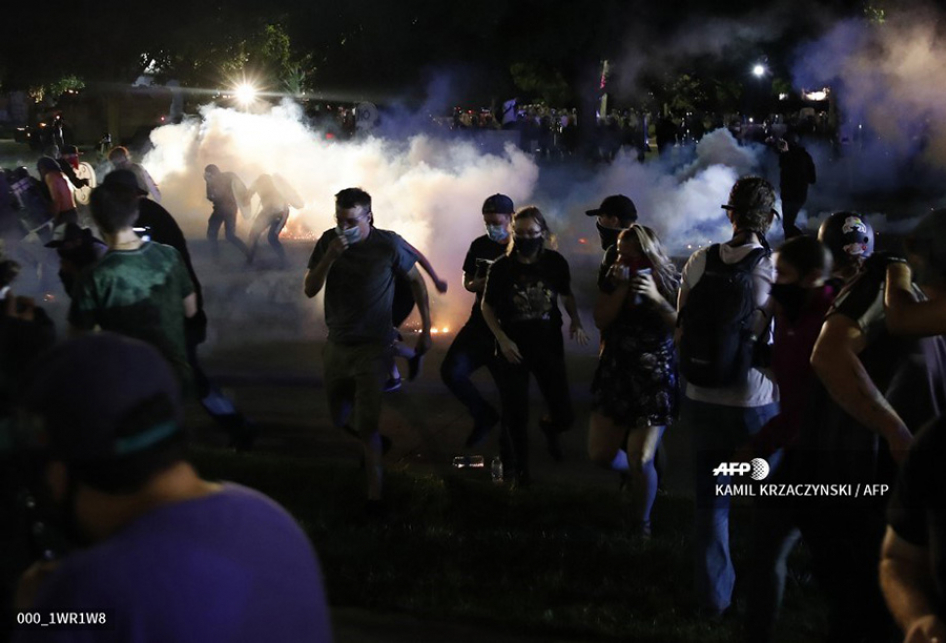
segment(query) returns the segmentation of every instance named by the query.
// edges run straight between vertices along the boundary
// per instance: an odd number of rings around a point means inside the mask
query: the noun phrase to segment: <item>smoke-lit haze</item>
[[[638,205],[642,221],[657,228],[671,249],[685,249],[687,245],[726,237],[726,221],[721,208],[736,177],[754,170],[757,151],[739,147],[727,130],[710,133],[698,148],[696,161],[674,175],[661,163],[641,164],[626,155],[584,178],[566,165],[542,172],[531,158],[509,144],[502,155],[484,154],[474,142],[419,134],[401,142],[373,137],[359,142],[330,142],[304,125],[301,110],[288,102],[259,115],[210,105],[201,109],[201,118],[159,128],[152,133],[154,148],[142,161],[161,186],[164,205],[177,217],[189,237],[202,238],[211,206],[205,196],[203,169],[210,162],[235,173],[248,185],[260,174],[278,172],[299,192],[306,206],[292,216],[286,234],[313,238],[334,225],[334,193],[348,186],[361,186],[372,194],[376,225],[396,231],[426,254],[452,288],[445,298],[430,292],[439,319],[454,324],[463,321],[472,299],[460,282],[462,261],[471,241],[484,232],[479,210],[485,196],[498,192],[508,194],[518,206],[533,202],[546,212],[560,238],[562,252],[590,263],[599,258],[594,220],[583,214],[611,193],[629,194]],[[278,285],[290,297],[301,296],[301,275],[283,275]],[[241,219],[240,234],[245,237],[249,222]],[[263,244],[261,255],[270,252]]]

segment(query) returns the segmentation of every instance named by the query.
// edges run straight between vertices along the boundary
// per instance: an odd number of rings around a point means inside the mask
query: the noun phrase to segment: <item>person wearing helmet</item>
[[[915,432],[946,409],[946,341],[941,337],[896,337],[888,328],[884,304],[884,282],[891,256],[874,252],[873,232],[863,218],[851,212],[833,214],[822,226],[820,237],[841,261],[848,260],[847,274],[853,273],[828,312],[811,357],[817,379],[810,398],[810,413],[799,437],[796,479],[819,485],[875,485],[888,490],[905,458]],[[814,498],[800,504],[800,527],[815,561],[816,573],[830,596],[831,640],[885,640],[895,629],[880,592],[878,574],[879,554],[886,527],[885,510],[889,498],[880,494],[857,498],[845,496]],[[936,294],[908,282],[909,292],[919,301]]]
[[[857,213],[846,211],[832,213],[821,225],[818,234],[818,239],[831,251],[834,267],[832,278],[840,285],[849,280],[857,273],[865,261],[874,252],[874,231],[868,220]]]

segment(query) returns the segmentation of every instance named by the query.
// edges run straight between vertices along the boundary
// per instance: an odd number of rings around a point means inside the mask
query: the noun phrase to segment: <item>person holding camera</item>
[[[629,472],[631,476],[636,527],[639,534],[646,537],[651,533],[650,514],[657,492],[657,474],[654,464],[655,454],[665,428],[673,423],[677,414],[679,393],[676,351],[673,340],[676,317],[675,303],[680,284],[679,273],[662,248],[655,232],[646,226],[635,224],[618,235],[616,260],[607,273],[614,290],[600,291],[594,312],[595,323],[602,333],[602,352],[592,386],[593,401],[589,432],[589,456],[599,465]]]
[[[487,233],[475,239],[471,244],[463,264],[463,284],[467,291],[474,293],[475,299],[469,320],[457,334],[446,355],[441,367],[441,377],[443,382],[468,410],[473,419],[473,428],[466,441],[468,448],[481,443],[500,420],[500,415],[477,389],[470,379],[474,372],[485,366],[497,382],[494,338],[484,320],[480,309],[489,266],[497,259],[505,254],[510,240],[509,230],[514,210],[513,202],[507,195],[495,194],[486,199],[482,207],[482,214]]]

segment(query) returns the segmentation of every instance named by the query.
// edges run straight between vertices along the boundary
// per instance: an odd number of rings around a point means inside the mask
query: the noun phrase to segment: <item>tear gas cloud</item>
[[[210,208],[204,192],[203,168],[210,162],[235,173],[248,185],[262,173],[278,173],[299,193],[306,206],[292,213],[287,235],[315,240],[324,230],[334,227],[334,194],[345,187],[360,186],[372,195],[376,226],[396,231],[428,256],[440,275],[453,285],[446,297],[430,296],[438,323],[461,324],[468,313],[471,295],[461,288],[461,264],[471,241],[484,232],[479,210],[485,197],[497,192],[508,194],[518,206],[535,203],[548,215],[563,253],[571,259],[582,252],[586,265],[599,259],[594,221],[583,212],[597,206],[604,196],[620,192],[631,196],[637,204],[643,222],[656,228],[669,248],[685,252],[688,245],[728,238],[728,226],[721,206],[737,176],[753,171],[760,148],[739,147],[727,130],[720,130],[707,135],[696,151],[696,159],[676,175],[662,163],[639,164],[634,157],[622,155],[613,163],[587,176],[565,165],[541,171],[532,158],[509,143],[502,154],[485,154],[474,142],[423,134],[401,140],[373,137],[353,142],[331,142],[308,128],[298,107],[288,101],[260,115],[214,106],[203,106],[200,117],[161,127],[152,133],[153,148],[141,161],[161,186],[164,206],[177,217],[188,237],[202,238]],[[301,298],[301,275],[282,274],[280,289],[290,288],[283,296]],[[249,223],[240,221],[240,235],[245,235]]]
[[[853,172],[860,187],[888,189],[904,186],[929,186],[942,184],[942,169],[946,167],[946,105],[941,90],[946,82],[946,47],[937,35],[938,15],[914,8],[891,16],[883,25],[862,20],[848,20],[835,25],[819,39],[797,48],[792,79],[796,86],[808,88],[832,87],[843,119],[841,134],[857,151],[857,162]]]

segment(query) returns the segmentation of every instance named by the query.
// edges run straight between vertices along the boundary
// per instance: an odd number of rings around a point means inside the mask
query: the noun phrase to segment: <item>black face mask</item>
[[[808,290],[798,284],[773,284],[770,292],[773,299],[781,306],[786,317],[792,322],[797,321],[807,301],[808,295]]]
[[[525,256],[534,256],[541,248],[544,240],[542,237],[532,238],[527,238],[515,237],[515,247],[519,253]]]
[[[595,223],[599,234],[602,250],[606,250],[610,247],[616,245],[621,229],[608,228],[603,226],[598,222]]]

